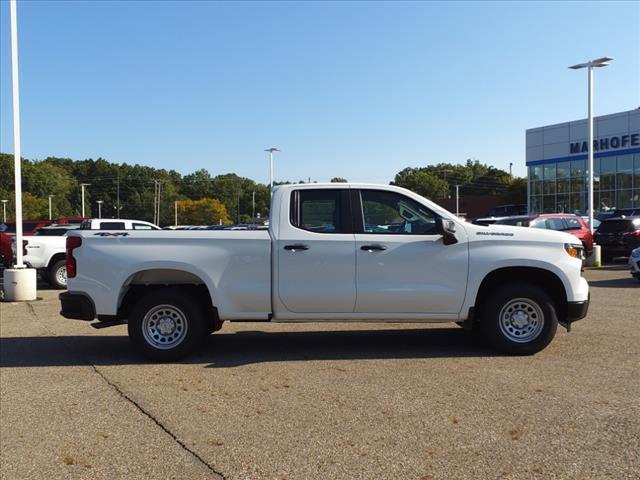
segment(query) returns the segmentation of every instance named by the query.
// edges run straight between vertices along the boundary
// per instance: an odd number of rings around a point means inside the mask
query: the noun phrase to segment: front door
[[[336,188],[314,189],[304,188],[292,191],[290,201],[290,212],[286,228],[281,228],[279,238],[276,242],[278,267],[278,296],[285,308],[291,313],[353,313],[356,295],[355,278],[355,241],[351,219],[349,188]]]
[[[466,291],[468,267],[468,246],[464,231],[458,233],[459,242],[451,245],[444,245],[442,235],[437,233],[436,215],[425,206],[410,198],[396,192],[363,188],[360,192],[360,201],[363,219],[360,231],[356,233],[357,296],[356,313],[396,313],[457,314],[461,310]]]

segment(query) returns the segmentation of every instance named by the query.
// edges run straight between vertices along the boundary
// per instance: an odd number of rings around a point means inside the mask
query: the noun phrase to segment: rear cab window
[[[294,227],[314,233],[331,234],[352,232],[349,210],[349,189],[301,189],[291,191],[290,222]]]
[[[124,222],[100,222],[100,229],[103,230],[125,230],[125,226]]]

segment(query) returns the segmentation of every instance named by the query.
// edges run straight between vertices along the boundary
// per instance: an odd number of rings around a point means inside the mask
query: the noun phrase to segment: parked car
[[[490,210],[483,216],[472,221],[472,223],[480,225],[489,225],[495,223],[497,220],[512,216],[527,215],[528,211],[526,204],[513,204],[511,205],[503,205],[495,207]]]
[[[456,322],[478,332],[495,348],[514,355],[532,354],[545,348],[554,337],[558,322],[568,328],[587,314],[590,288],[581,274],[583,245],[573,235],[555,231],[537,231],[500,225],[488,227],[469,224],[420,195],[396,186],[334,183],[278,186],[273,193],[269,231],[132,231],[126,236],[99,236],[84,230],[69,232],[67,240],[68,291],[60,295],[63,317],[85,320],[99,319],[98,328],[125,323],[134,346],[153,360],[168,361],[179,359],[193,351],[205,336],[221,328],[223,321],[296,322],[338,321],[395,322]]]
[[[16,231],[16,226],[15,222],[6,222],[6,228],[0,234],[0,256],[3,264],[8,268],[12,265],[13,261],[12,240]],[[34,220],[32,221],[23,221],[22,226],[23,236],[31,236],[40,228],[51,224],[51,220]]]
[[[640,281],[640,247],[633,250],[632,251],[629,257],[628,263],[630,267],[631,275],[635,278]]]
[[[613,214],[610,218],[617,218],[631,216],[640,216],[640,208],[625,208],[621,209],[614,209]]]
[[[160,230],[159,227],[149,222],[136,220],[122,219],[85,219],[80,225],[80,230]]]
[[[593,235],[591,230],[582,217],[571,214],[540,214],[529,216],[517,216],[504,218],[495,222],[496,225],[507,225],[528,227],[553,230],[566,232],[576,236],[582,242],[586,255],[590,254],[593,249]]]
[[[65,225],[54,225],[41,228],[32,236],[26,239],[25,252],[23,259],[24,263],[29,267],[37,269],[42,279],[55,288],[62,289],[66,288],[67,281],[66,268],[66,235],[69,231],[78,230],[79,224],[67,224]],[[15,255],[15,238],[11,245]]]
[[[636,217],[614,218],[603,220],[595,234],[595,240],[596,244],[600,245],[602,250],[601,255],[603,261],[610,261],[615,257],[624,256],[626,257],[630,255],[632,250],[640,246],[640,217]]]

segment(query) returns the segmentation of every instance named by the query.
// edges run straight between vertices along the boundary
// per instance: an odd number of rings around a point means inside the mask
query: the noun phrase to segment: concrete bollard
[[[598,268],[602,266],[601,257],[601,246],[594,244],[593,250],[591,254],[587,257],[586,262],[587,266],[594,267]]]
[[[37,277],[35,269],[29,268],[23,268],[17,269],[4,269],[4,301],[8,301],[12,302],[19,301],[31,301],[36,299],[37,292],[36,283]]]

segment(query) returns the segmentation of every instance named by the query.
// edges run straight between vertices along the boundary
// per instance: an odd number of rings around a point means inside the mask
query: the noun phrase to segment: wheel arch
[[[552,271],[537,267],[504,267],[489,272],[483,279],[476,295],[474,310],[476,312],[481,312],[484,300],[497,288],[501,285],[509,283],[526,283],[534,285],[546,292],[551,298],[556,306],[558,319],[561,321],[566,318],[567,310],[567,293],[564,285],[561,279]]]
[[[137,301],[144,295],[152,291],[170,287],[189,293],[197,300],[205,312],[209,325],[213,330],[217,330],[222,326],[214,300],[213,293],[205,281],[198,275],[192,272],[175,268],[150,268],[135,272],[129,276],[121,288],[119,295],[117,319],[126,319]]]
[[[49,259],[46,265],[47,270],[48,269],[52,267],[57,261],[64,260],[66,261],[66,252],[60,252],[53,254]]]

